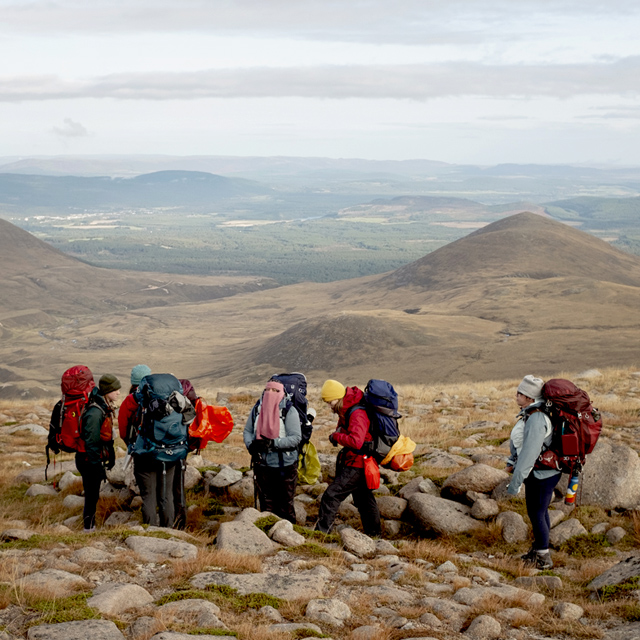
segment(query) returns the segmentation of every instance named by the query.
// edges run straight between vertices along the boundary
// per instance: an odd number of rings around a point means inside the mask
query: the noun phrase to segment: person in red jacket
[[[361,517],[364,532],[370,536],[379,536],[381,532],[380,514],[373,491],[367,488],[364,471],[364,456],[360,452],[364,444],[371,441],[370,424],[365,408],[361,404],[363,400],[363,392],[355,386],[346,388],[340,382],[333,380],[326,380],[321,391],[322,400],[329,404],[332,411],[339,416],[336,431],[329,436],[329,441],[335,446],[341,445],[343,449],[338,454],[335,478],[323,494],[316,526],[316,530],[328,533],[331,529],[340,504],[351,494]]]

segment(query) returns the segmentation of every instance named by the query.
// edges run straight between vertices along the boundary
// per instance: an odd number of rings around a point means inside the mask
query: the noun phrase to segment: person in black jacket
[[[92,390],[82,418],[81,434],[83,445],[77,452],[75,458],[76,467],[82,476],[85,499],[83,514],[84,532],[89,533],[95,531],[95,518],[101,482],[107,478],[105,469],[111,469],[115,463],[115,456],[112,437],[106,440],[112,430],[112,419],[114,414],[115,404],[120,394],[121,383],[114,374],[105,374],[100,378],[98,386]]]

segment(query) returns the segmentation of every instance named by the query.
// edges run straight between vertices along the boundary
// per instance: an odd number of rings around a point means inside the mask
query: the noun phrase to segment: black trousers
[[[335,479],[322,496],[316,529],[325,533],[330,532],[340,505],[350,494],[353,496],[354,504],[359,511],[364,532],[370,536],[378,536],[381,532],[380,512],[372,490],[367,488],[363,468],[340,466],[337,470]]]
[[[254,465],[254,481],[256,485],[261,511],[268,511],[295,524],[296,520],[293,502],[297,485],[298,468],[296,463],[288,466],[275,468],[264,465]]]
[[[87,461],[87,457],[85,453],[76,453],[75,460],[76,467],[82,477],[84,493],[83,523],[85,529],[91,529],[95,527],[95,519],[100,490],[101,483],[104,477],[104,472],[102,464],[92,464]]]
[[[531,521],[534,538],[532,548],[536,550],[541,550],[548,549],[549,545],[550,520],[548,510],[553,495],[554,489],[561,477],[561,473],[542,480],[534,478],[533,470],[524,482],[526,490],[525,498],[528,515]]]
[[[174,521],[174,528],[184,530],[186,526],[187,515],[186,512],[186,498],[184,485],[187,462],[185,458],[179,461],[174,473],[173,488],[173,497],[175,518]]]
[[[172,528],[174,523],[175,515],[173,492],[174,475],[180,462],[159,462],[149,455],[135,455],[134,460],[134,473],[143,503],[142,508],[143,523],[152,525]]]

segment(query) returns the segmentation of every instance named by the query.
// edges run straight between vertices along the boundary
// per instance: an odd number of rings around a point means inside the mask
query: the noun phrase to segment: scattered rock
[[[233,520],[235,521],[221,523],[215,541],[216,547],[221,550],[225,550],[240,554],[248,554],[258,556],[268,554],[279,548],[277,544],[271,540],[265,533],[249,522],[244,522],[240,520]],[[260,514],[262,518],[265,514]]]
[[[169,540],[153,537],[131,536],[126,539],[126,545],[130,548],[145,562],[163,562],[169,560],[189,560],[194,559],[197,555],[197,546],[186,542],[175,540]]]
[[[559,618],[563,620],[579,620],[584,614],[584,609],[578,605],[568,602],[560,602],[553,607],[553,613]]]
[[[435,531],[442,534],[453,535],[460,533],[470,532],[481,526],[479,522],[467,515],[461,505],[452,501],[421,493],[417,493],[410,496],[408,507],[419,525],[427,531]]]
[[[549,540],[551,545],[558,547],[565,542],[575,536],[584,535],[588,533],[582,524],[576,518],[572,518],[558,525],[550,531]]]
[[[114,622],[105,620],[83,620],[56,624],[47,624],[31,627],[28,631],[27,636],[27,640],[86,640],[89,638],[92,640],[126,640]]]
[[[499,514],[496,520],[496,524],[501,528],[503,538],[508,544],[526,541],[529,534],[529,529],[522,516],[516,512],[506,511]]]
[[[96,589],[93,596],[87,600],[87,605],[103,614],[111,616],[117,616],[122,613],[142,607],[153,602],[153,597],[143,588],[134,584],[122,584],[114,585],[104,584],[101,589]]]
[[[354,554],[359,557],[368,558],[375,556],[376,552],[376,544],[371,538],[360,532],[350,527],[345,527],[338,532],[344,546],[347,551]]]

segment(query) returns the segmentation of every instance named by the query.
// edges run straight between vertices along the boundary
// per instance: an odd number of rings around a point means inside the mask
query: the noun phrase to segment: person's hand
[[[251,455],[255,455],[259,454],[266,453],[271,449],[273,443],[272,439],[261,438],[253,441],[249,446],[248,450]]]
[[[331,434],[330,434],[328,439],[333,446],[336,447],[338,446],[338,443],[335,437],[335,432]]]
[[[514,469],[515,468],[511,465],[507,465],[505,468],[505,471],[508,473],[512,473]]]

